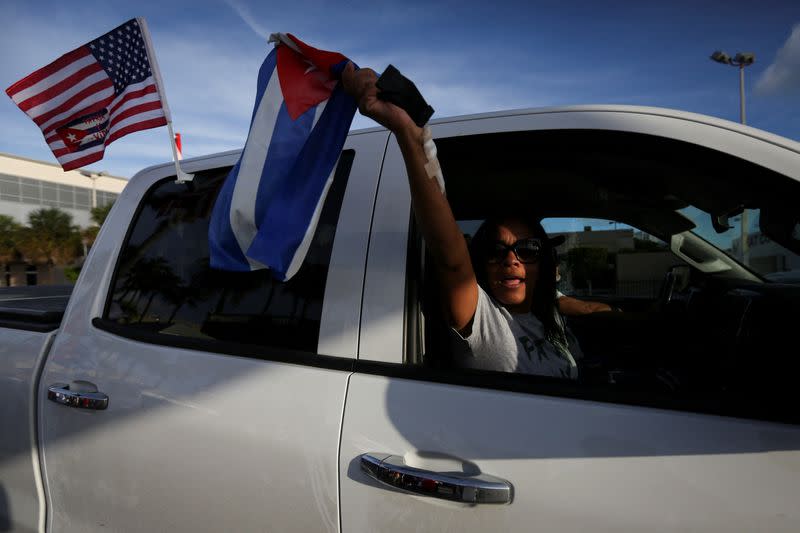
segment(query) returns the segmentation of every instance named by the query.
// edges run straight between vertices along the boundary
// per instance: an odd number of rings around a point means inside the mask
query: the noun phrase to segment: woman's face
[[[503,259],[487,262],[487,277],[492,296],[506,307],[509,311],[518,313],[527,312],[531,310],[533,292],[539,276],[539,263],[522,263],[513,251],[507,250]],[[509,246],[520,240],[534,236],[529,227],[520,221],[505,221],[498,225],[495,240]]]

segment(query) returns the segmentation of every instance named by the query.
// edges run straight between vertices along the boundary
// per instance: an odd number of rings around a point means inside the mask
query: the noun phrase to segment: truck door
[[[757,272],[693,235],[691,218],[700,230],[712,229],[711,215],[744,194],[752,211],[776,198],[761,194],[765,188],[791,196],[790,204],[797,205],[800,154],[794,150],[689,117],[667,117],[644,111],[585,110],[488,117],[433,125],[450,202],[467,238],[488,214],[506,206],[511,213],[526,208],[540,220],[573,218],[575,223],[547,229],[575,242],[612,242],[609,230],[630,241],[630,247],[615,244],[614,255],[640,253],[636,264],[655,264],[651,254],[673,254],[673,264],[690,266],[686,284],[668,286],[668,292],[637,293],[609,268],[618,264],[605,252],[565,254],[564,281],[572,281],[578,297],[640,300],[619,312],[584,319],[606,322],[571,322],[585,354],[579,381],[457,368],[448,356],[448,334],[437,314],[436,287],[409,226],[411,212],[406,173],[396,141],[389,141],[372,227],[358,361],[348,389],[340,452],[342,530],[352,532],[399,531],[796,531],[800,526],[796,495],[800,489],[800,434],[791,385],[799,364],[779,343],[789,342],[799,293],[792,287],[768,285]],[[735,229],[714,234],[724,248],[738,237]],[[586,274],[588,256],[602,255],[597,274]],[[784,249],[783,256],[795,262],[797,255]],[[607,220],[600,228],[592,217]]]
[[[338,441],[347,381],[356,355],[369,224],[387,133],[352,135],[344,146],[311,248],[300,271],[287,284],[274,281],[268,272],[231,273],[209,269],[206,227],[215,197],[236,155],[184,163],[196,176],[193,183],[177,184],[166,165],[134,178],[112,210],[77,285],[41,381],[41,430],[51,531],[338,531]],[[76,392],[98,401],[70,400]]]

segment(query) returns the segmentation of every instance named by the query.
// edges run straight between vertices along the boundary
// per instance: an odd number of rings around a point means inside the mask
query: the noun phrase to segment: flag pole
[[[181,183],[193,180],[194,175],[183,172],[180,167],[178,153],[175,140],[175,136],[173,132],[171,114],[164,89],[160,71],[146,22],[143,17],[137,17],[136,19],[140,27],[143,39],[147,52],[152,72],[159,95],[167,124],[168,132],[176,170],[176,182]]]

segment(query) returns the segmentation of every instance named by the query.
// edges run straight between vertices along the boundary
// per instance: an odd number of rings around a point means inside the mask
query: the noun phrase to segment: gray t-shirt
[[[546,340],[542,323],[532,313],[520,314],[512,314],[488,295],[479,287],[478,302],[470,334],[465,337],[454,330],[455,359],[459,366],[470,368],[499,371],[524,373],[565,378],[577,379],[578,371],[575,359],[582,357],[577,342],[573,336],[568,349],[562,350]]]

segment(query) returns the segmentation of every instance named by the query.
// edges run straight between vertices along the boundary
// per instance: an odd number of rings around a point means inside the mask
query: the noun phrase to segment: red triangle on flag
[[[71,152],[75,151],[87,134],[87,132],[83,130],[68,127],[64,127],[56,130],[56,132],[64,143],[67,149]]]
[[[277,47],[277,68],[279,80],[283,96],[290,118],[295,120],[309,109],[328,99],[333,91],[338,81],[331,75],[331,66],[347,60],[342,54],[315,49],[290,35],[289,36],[303,54],[297,52],[287,45],[283,44]]]

